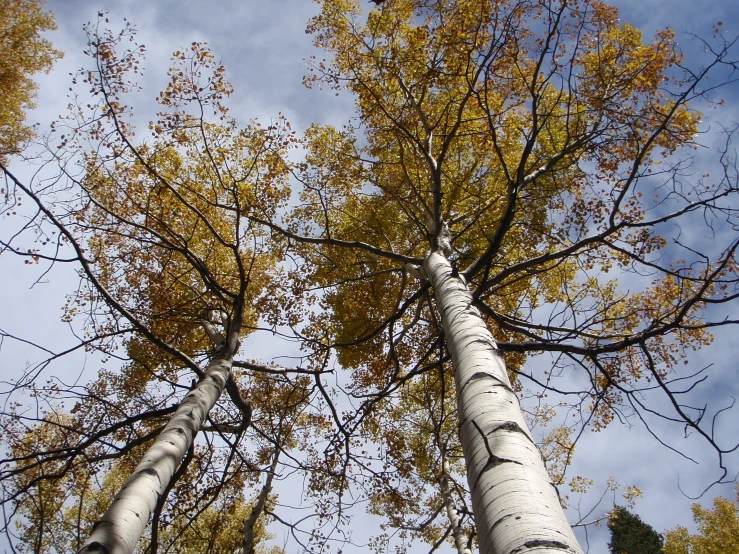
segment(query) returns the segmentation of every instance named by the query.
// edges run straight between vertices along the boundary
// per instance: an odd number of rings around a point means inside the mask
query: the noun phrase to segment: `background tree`
[[[78,426],[74,416],[61,414],[63,421],[52,422],[51,416],[47,416],[47,422],[25,434],[23,443],[14,445],[11,457],[24,460],[20,466],[35,466],[33,470],[14,472],[12,490],[23,492],[18,508],[17,528],[20,541],[15,547],[18,552],[40,553],[51,552],[75,552],[84,541],[93,525],[106,510],[151,443],[142,441],[128,449],[127,454],[106,464],[98,459],[89,464],[80,463],[66,468],[62,457],[55,462],[35,463],[45,453],[75,446],[73,429]],[[138,552],[165,552],[173,548],[180,552],[216,552],[232,554],[241,548],[243,537],[242,522],[248,520],[253,508],[244,496],[244,478],[233,478],[220,482],[216,471],[203,471],[214,464],[214,454],[201,447],[193,447],[186,458],[181,471],[168,496],[155,513],[151,544],[145,540],[140,541]],[[252,524],[253,541],[261,546],[258,552],[264,552],[264,542],[271,537],[265,530],[263,509],[259,521]],[[161,429],[165,421],[151,425],[152,429]]]
[[[33,74],[42,71],[49,71],[54,61],[63,55],[54,49],[50,42],[40,36],[45,31],[55,29],[56,25],[52,14],[42,9],[42,0],[1,0],[0,5],[0,98],[0,160],[4,160],[8,154],[18,152],[21,143],[32,136],[32,130],[24,125],[26,117],[25,111],[34,107],[33,100],[37,86],[32,79]]]
[[[31,200],[38,212],[20,223],[20,229],[35,231],[35,248],[23,249],[21,232],[0,243],[3,251],[35,260],[78,264],[83,283],[67,302],[65,319],[85,318],[86,335],[76,348],[99,351],[117,367],[103,370],[92,384],[39,386],[36,380],[46,364],[32,368],[10,391],[16,395],[32,390],[40,410],[28,415],[23,405],[10,403],[2,415],[3,440],[9,452],[0,471],[4,489],[3,502],[21,517],[21,537],[34,552],[76,551],[155,552],[176,545],[180,551],[230,551],[241,547],[245,531],[250,534],[251,550],[264,536],[263,519],[274,498],[270,493],[281,450],[297,440],[296,431],[305,425],[305,378],[287,379],[286,372],[247,363],[251,373],[260,369],[265,374],[238,378],[231,369],[242,338],[256,325],[262,291],[273,286],[279,252],[244,216],[252,208],[269,217],[288,198],[286,152],[295,141],[287,123],[279,117],[266,129],[255,123],[239,130],[221,102],[232,90],[207,46],[197,43],[175,54],[169,84],[158,99],[163,111],[150,123],[147,140],[135,142],[130,110],[123,102],[138,86],[130,78],[139,73],[145,47],[137,45],[130,24],[117,34],[101,29],[106,17],[101,13],[97,26],[89,26],[88,52],[95,68],[81,72],[79,80],[86,90],[74,95],[69,116],[54,128],[60,140],[54,155],[60,172],[53,181],[24,183],[3,165],[8,191],[3,213],[14,214],[22,195]],[[265,410],[253,416],[249,393],[260,395]],[[248,484],[258,491],[251,506],[242,492]],[[138,539],[152,516],[149,541]],[[203,428],[208,436],[196,445],[194,439]],[[228,390],[229,400],[218,402],[223,390]],[[251,448],[238,448],[247,439]]]
[[[706,509],[696,503],[692,507],[693,517],[698,528],[698,533],[694,535],[690,534],[687,528],[679,526],[672,530],[665,533],[666,544],[664,550],[665,554],[714,554],[736,551],[739,547],[739,489],[737,491],[737,503],[721,497],[714,498],[713,509]]]
[[[608,518],[608,527],[611,532],[611,539],[609,543],[610,554],[661,554],[664,541],[661,535],[654,530],[650,525],[642,521],[640,517],[623,507],[617,507]]]

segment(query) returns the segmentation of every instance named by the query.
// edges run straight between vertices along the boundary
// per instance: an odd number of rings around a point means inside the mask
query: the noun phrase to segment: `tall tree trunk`
[[[434,251],[424,261],[423,272],[431,282],[440,311],[448,349],[454,366],[461,440],[467,468],[467,477],[472,496],[472,505],[481,554],[582,553],[562,510],[559,499],[523,417],[516,394],[512,390],[503,358],[479,313],[471,304],[472,298],[464,282],[453,273],[451,265],[443,254]]]
[[[232,368],[233,353],[224,340],[206,369],[205,375],[185,397],[170,420],[116,496],[107,511],[95,525],[88,541],[78,553],[132,554],[156,506],[158,498],[163,494],[210,411],[224,390]]]

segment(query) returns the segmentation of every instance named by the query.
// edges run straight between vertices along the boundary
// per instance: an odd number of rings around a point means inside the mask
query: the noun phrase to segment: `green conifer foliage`
[[[623,507],[617,507],[609,519],[608,526],[611,532],[611,539],[609,543],[610,554],[663,554],[663,537],[648,524],[643,522],[637,515],[633,514]]]

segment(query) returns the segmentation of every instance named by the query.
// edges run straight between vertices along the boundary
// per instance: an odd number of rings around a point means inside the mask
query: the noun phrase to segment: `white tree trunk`
[[[224,390],[231,370],[233,357],[225,344],[214,357],[207,368],[204,376],[185,397],[170,420],[116,496],[107,511],[95,525],[87,542],[78,554],[132,554],[148,522],[160,496],[164,492],[208,414]]]
[[[467,468],[468,481],[472,496],[472,506],[481,554],[509,554],[582,553],[561,508],[557,492],[551,483],[540,454],[525,423],[516,395],[512,389],[502,356],[477,309],[471,306],[472,299],[464,282],[453,273],[450,263],[440,252],[434,252],[427,257],[423,265],[424,273],[431,282],[440,311],[448,349],[454,366],[461,440]]]
[[[447,513],[455,542],[455,544],[458,554],[472,554],[469,548],[467,548],[467,538],[464,533],[464,529],[460,525],[460,518],[454,503],[448,477],[450,473],[448,463],[445,458],[442,464],[442,474],[440,482],[442,497]]]
[[[269,495],[272,490],[272,485],[278,462],[280,453],[280,437],[279,434],[275,445],[275,450],[272,463],[268,472],[265,483],[261,490],[248,518],[243,523],[243,531],[242,554],[254,554],[255,550],[255,527],[259,517],[265,509]]]

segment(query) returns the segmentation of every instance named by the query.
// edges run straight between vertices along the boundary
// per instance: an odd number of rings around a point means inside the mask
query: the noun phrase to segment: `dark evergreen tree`
[[[611,532],[611,539],[609,543],[610,554],[662,554],[664,538],[649,525],[623,507],[617,507],[609,519],[608,526]]]

